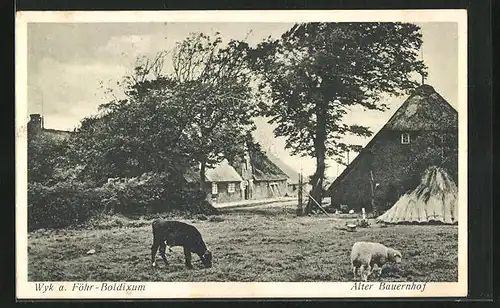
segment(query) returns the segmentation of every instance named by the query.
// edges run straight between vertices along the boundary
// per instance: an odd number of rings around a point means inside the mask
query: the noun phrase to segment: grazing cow
[[[192,269],[193,267],[191,263],[191,253],[196,253],[200,258],[204,266],[208,268],[212,266],[212,254],[208,249],[199,231],[193,226],[182,222],[157,219],[152,223],[153,235],[153,244],[151,250],[151,256],[152,266],[156,267],[156,254],[159,247],[160,254],[167,267],[168,263],[165,253],[167,244],[169,247],[180,246],[184,247],[185,263],[187,268]]]
[[[383,244],[370,242],[357,242],[352,246],[351,257],[351,264],[353,273],[355,279],[358,275],[359,270],[362,281],[367,281],[368,276],[372,273],[372,269],[379,275],[381,274],[382,266],[388,262],[400,263],[402,259],[401,253],[397,250],[384,246]]]

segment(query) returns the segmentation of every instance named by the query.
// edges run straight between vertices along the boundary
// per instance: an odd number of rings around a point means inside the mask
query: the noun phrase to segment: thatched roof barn
[[[456,182],[458,175],[458,112],[438,93],[430,85],[422,85],[414,90],[408,98],[381,129],[361,151],[358,155],[336,179],[328,189],[333,207],[339,208],[341,204],[357,210],[363,207],[368,211],[372,210],[372,201],[380,209],[387,209],[398,200],[400,196],[417,186],[421,175],[427,167],[434,165],[441,166],[447,170]],[[374,194],[372,199],[372,188],[376,186]]]

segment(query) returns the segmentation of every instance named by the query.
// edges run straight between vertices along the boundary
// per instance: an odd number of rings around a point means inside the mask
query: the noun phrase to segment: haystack
[[[378,222],[393,223],[436,223],[454,224],[458,222],[458,190],[456,185],[443,168],[433,166],[426,169],[419,185],[412,191],[404,195],[386,212],[377,218]]]

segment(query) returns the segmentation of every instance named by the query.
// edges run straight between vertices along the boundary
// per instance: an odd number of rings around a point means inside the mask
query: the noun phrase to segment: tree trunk
[[[316,202],[321,205],[322,199],[323,187],[323,183],[324,175],[326,167],[325,162],[326,148],[325,144],[326,140],[326,120],[327,112],[326,107],[324,102],[318,102],[316,108],[316,118],[317,120],[316,135],[314,139],[314,144],[316,156],[316,171],[312,179],[313,180],[311,184],[313,185],[309,199],[305,209],[305,215],[310,214],[313,208],[317,207]],[[313,200],[311,199],[311,195],[315,199]]]
[[[305,213],[306,215],[311,213],[313,208],[317,207],[316,202],[320,204],[322,200],[323,184],[324,174],[326,166],[325,165],[325,151],[320,151],[316,150],[316,156],[317,164],[316,171],[313,177],[312,188],[308,202],[305,209]],[[313,201],[311,197],[315,199]]]
[[[200,190],[202,190],[203,191],[205,187],[205,183],[206,167],[206,163],[203,159],[203,161],[201,161],[200,172],[200,182],[199,180]]]
[[[302,205],[303,199],[303,182],[302,173],[300,173],[299,176],[298,196],[298,205],[297,210],[296,212],[297,216],[302,216],[304,212],[303,209],[303,203]]]

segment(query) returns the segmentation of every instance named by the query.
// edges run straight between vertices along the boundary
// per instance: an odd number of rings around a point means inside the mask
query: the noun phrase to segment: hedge
[[[175,183],[167,179],[163,174],[147,173],[138,177],[123,179],[111,179],[101,187],[93,187],[92,184],[73,181],[60,182],[52,186],[48,186],[38,183],[28,183],[28,226],[30,230],[41,228],[60,228],[79,224],[100,213],[118,213],[126,215],[142,215],[152,213],[173,211],[192,214],[215,214],[216,210],[206,200],[205,192],[193,189],[183,188],[180,183]]]
[[[101,201],[104,197],[105,193],[102,189],[89,187],[85,183],[75,182],[61,182],[49,187],[39,183],[28,183],[28,228],[31,230],[41,228],[60,228],[81,223],[103,210]]]

